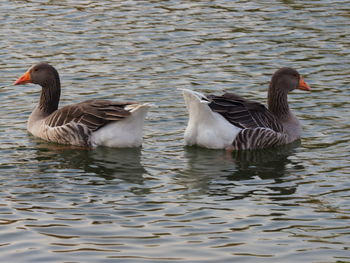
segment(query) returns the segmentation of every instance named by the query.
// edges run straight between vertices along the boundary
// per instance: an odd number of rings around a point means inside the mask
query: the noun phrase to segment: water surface
[[[70,1],[0,1],[0,48],[0,144],[0,255],[3,262],[279,262],[350,262],[349,250],[350,184],[349,140],[350,56],[349,1]],[[179,88],[188,88],[217,94],[230,91],[264,103],[269,79],[274,71],[281,66],[296,67],[312,87],[312,92],[295,91],[289,97],[291,106],[304,125],[303,140],[290,145],[273,149],[232,153],[184,146],[183,133],[187,120],[187,114]],[[91,98],[149,101],[158,107],[151,109],[146,121],[144,145],[139,149],[117,149],[99,148],[90,151],[43,142],[26,133],[26,120],[38,99],[39,86],[12,86],[13,81],[31,65],[40,61],[50,62],[59,70],[62,82],[61,106]]]

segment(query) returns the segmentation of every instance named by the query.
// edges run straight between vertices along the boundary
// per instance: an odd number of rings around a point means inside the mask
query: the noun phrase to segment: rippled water
[[[349,241],[350,197],[349,121],[350,51],[350,1],[256,1],[0,1],[0,88],[1,107],[0,112],[0,253],[2,262],[296,262],[350,262]],[[292,66],[299,70],[313,89],[311,93],[297,91],[290,95],[290,103],[304,125],[302,142],[274,149],[233,153],[184,146],[183,132],[188,119],[179,88],[188,88],[211,93],[233,92],[264,102],[269,79],[274,70],[282,66]],[[158,108],[152,108],[146,121],[144,146],[140,149],[112,149],[100,148],[89,151],[44,142],[26,134],[26,120],[38,99],[38,86],[12,86],[13,81],[31,65],[39,61],[47,61],[56,66],[61,75],[63,87],[61,105],[95,97],[119,100],[138,100],[156,104]]]

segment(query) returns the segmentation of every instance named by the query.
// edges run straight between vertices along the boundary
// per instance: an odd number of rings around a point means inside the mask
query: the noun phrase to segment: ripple
[[[233,261],[286,262],[321,262],[348,261],[349,173],[349,47],[347,1],[326,1],[281,1],[272,5],[270,1],[237,1],[217,0],[212,2],[144,1],[20,1],[0,3],[2,19],[0,53],[0,94],[2,101],[0,124],[1,155],[0,170],[0,231],[2,238],[0,249],[3,261],[38,262],[156,262],[229,262]],[[303,123],[304,133],[302,140],[291,145],[271,150],[241,152],[230,155],[225,152],[184,146],[183,133],[187,120],[187,114],[178,88],[189,88],[204,92],[219,93],[230,91],[264,102],[268,83],[273,72],[282,65],[296,67],[312,87],[311,93],[295,92],[289,96],[291,106]],[[26,120],[39,97],[38,86],[12,86],[13,81],[31,65],[39,61],[48,61],[58,68],[62,81],[62,105],[95,97],[118,100],[132,100],[149,102],[158,105],[149,112],[145,128],[145,143],[141,149],[111,149],[101,148],[90,151],[47,143],[28,135],[26,131]]]

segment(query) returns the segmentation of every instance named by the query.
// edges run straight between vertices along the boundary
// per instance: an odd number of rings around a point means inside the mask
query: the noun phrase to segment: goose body
[[[58,105],[60,97],[60,81],[58,73],[55,68],[48,64],[44,63],[40,63],[33,66],[21,77],[14,84],[16,85],[29,83],[33,83],[42,86],[42,90],[39,103],[29,117],[27,125],[27,130],[35,136],[48,141],[64,144],[68,144],[93,148],[98,146],[119,147],[139,147],[142,143],[142,133],[144,122],[149,106],[148,104],[141,104],[133,102],[117,102],[109,100],[89,100],[74,104],[69,105],[58,109]]]
[[[287,101],[287,93],[297,88],[305,90],[310,90],[310,88],[296,70],[289,68],[282,68],[274,73],[270,85],[268,93],[268,108],[258,102],[250,101],[232,93],[227,93],[221,96],[211,95],[206,95],[186,89],[182,91],[189,114],[189,118],[187,127],[185,131],[184,137],[186,145],[197,145],[208,148],[215,149],[221,149],[240,150],[264,148],[291,143],[301,137],[301,124],[294,114],[290,110]]]

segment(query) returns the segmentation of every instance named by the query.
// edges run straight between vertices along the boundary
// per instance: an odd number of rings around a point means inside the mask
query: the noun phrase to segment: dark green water
[[[350,1],[57,1],[0,1],[0,146],[0,262],[225,262],[350,262],[350,193],[350,158],[349,150],[350,90]],[[183,132],[187,122],[187,115],[179,88],[188,88],[211,93],[234,92],[255,100],[265,101],[266,91],[271,74],[282,65],[296,67],[313,89],[311,93],[298,91],[290,95],[290,104],[302,122],[305,130],[301,142],[277,149],[229,154],[225,152],[184,146]],[[12,86],[13,81],[31,65],[39,61],[48,61],[60,71],[63,86],[61,105],[92,98],[152,102],[158,108],[152,108],[146,121],[144,146],[140,149],[114,149],[100,148],[88,151],[47,143],[26,134],[26,120],[38,99],[39,86]]]

